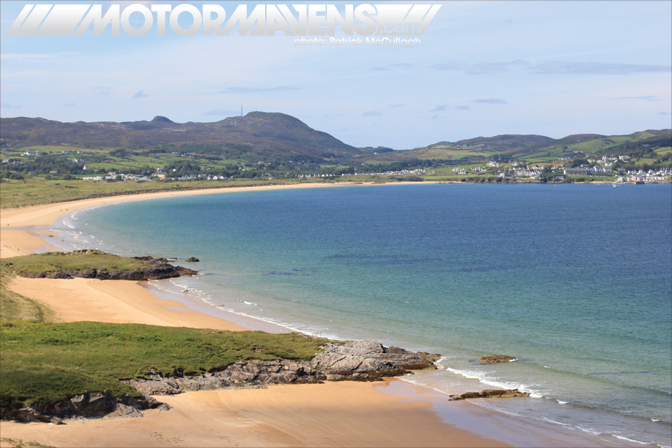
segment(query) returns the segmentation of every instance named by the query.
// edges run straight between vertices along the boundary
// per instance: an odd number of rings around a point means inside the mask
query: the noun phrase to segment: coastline
[[[386,382],[366,383],[348,383],[299,386],[277,386],[261,390],[190,392],[164,400],[174,407],[171,411],[146,410],[144,418],[115,420],[93,420],[60,426],[3,422],[3,437],[58,446],[120,446],[163,446],[170,445],[193,446],[393,446],[507,446],[446,424],[431,409],[431,405],[380,393],[375,388]],[[171,297],[164,297],[145,282],[117,281],[113,282],[79,278],[70,280],[15,278],[10,285],[11,290],[50,306],[59,320],[66,322],[83,320],[118,323],[135,323],[242,331],[249,329],[222,318],[225,314],[214,307],[211,313],[205,313]],[[4,258],[45,250],[61,250],[48,244],[49,233],[19,227],[43,227],[52,225],[60,218],[77,210],[111,203],[176,196],[290,188],[310,188],[332,186],[323,184],[306,184],[297,186],[257,187],[226,190],[216,189],[101,198],[0,211],[2,247],[0,255]],[[254,416],[241,417],[254,402],[259,409]],[[127,438],[120,440],[117,431],[122,428]],[[323,425],[313,425],[318,413]],[[320,409],[316,411],[310,403],[320,402]],[[293,415],[279,409],[295,408]],[[361,413],[366,410],[367,419],[362,419]],[[214,411],[219,418],[208,418]],[[11,446],[3,440],[0,447]],[[275,407],[266,405],[272,401]],[[344,394],[350,398],[342,400]]]
[[[181,300],[177,302],[168,302],[149,292],[146,287],[136,282],[118,282],[123,285],[102,286],[95,283],[88,283],[82,279],[74,279],[84,281],[73,284],[73,280],[53,280],[57,282],[68,282],[68,292],[62,296],[70,297],[74,294],[79,294],[83,297],[93,295],[99,298],[97,318],[117,319],[113,322],[137,322],[131,319],[138,319],[137,323],[147,323],[151,321],[153,325],[169,325],[188,326],[203,325],[199,328],[213,328],[208,325],[221,325],[222,319],[194,310]],[[333,186],[322,184],[304,184],[306,185],[271,187],[258,187],[224,190],[219,189],[150,194],[145,195],[113,197],[56,204],[3,211],[0,215],[3,225],[3,246],[7,243],[12,246],[26,250],[39,250],[45,248],[48,237],[43,240],[33,234],[32,246],[23,241],[20,247],[15,235],[30,235],[31,230],[12,230],[12,227],[49,226],[62,216],[81,209],[109,203],[183,195],[221,193],[284,188],[307,188]],[[396,419],[389,416],[378,422],[385,427],[393,427],[395,430],[408,427],[401,425],[401,420],[408,419],[409,414],[425,421],[434,421],[435,425],[423,430],[421,435],[412,430],[397,432],[396,440],[406,440],[408,443],[399,443],[398,446],[504,446],[499,443],[484,439],[472,432],[450,426],[436,418],[440,411],[435,410],[436,406],[429,404],[418,406],[423,395],[444,395],[436,400],[447,401],[447,396],[426,388],[420,388],[423,392],[411,398],[405,398],[399,402],[400,406],[408,405],[402,413],[407,415]],[[562,437],[557,436],[561,431],[551,436],[545,432],[547,425],[533,425],[515,417],[498,415],[493,411],[488,411],[471,404],[452,403],[448,413],[452,416],[449,420],[461,413],[462,428],[469,428],[473,431],[481,428],[478,419],[484,419],[487,413],[493,419],[500,418],[506,420],[507,425],[514,424],[519,438],[511,440],[515,446],[522,440],[535,440],[529,445],[538,445],[540,440],[545,441],[544,446],[629,446],[607,442],[596,437],[592,438],[576,437],[566,434]],[[386,400],[382,398],[385,394],[378,390],[392,384],[402,384],[393,396],[399,398],[415,387],[405,382],[396,380],[389,383],[380,384],[374,383],[357,384],[347,383],[328,383],[328,387],[337,389],[330,398],[319,395],[322,404],[332,409],[341,405],[341,396],[347,386],[359,390],[356,394],[365,394],[369,399],[366,405],[353,400],[348,409],[335,414],[331,420],[327,413],[323,416],[330,425],[336,423],[351,426],[339,432],[341,436],[349,432],[356,433],[354,425],[361,417],[347,423],[348,419],[365,409],[369,409],[369,414],[378,412],[385,407]],[[250,434],[239,434],[243,439],[230,443],[249,444],[257,446],[301,445],[346,446],[350,445],[365,446],[391,446],[390,439],[386,439],[380,428],[370,427],[368,440],[365,435],[361,435],[357,441],[340,439],[333,435],[318,434],[306,432],[305,437],[315,437],[319,439],[284,439],[278,434],[267,433],[267,439],[260,440],[243,438]],[[203,392],[190,393],[179,396],[184,397],[184,403],[179,400],[175,402],[180,409],[190,409],[185,415],[194,416],[203,411],[199,404],[203,400],[216,408],[219,413],[224,407],[230,411],[236,407],[228,401],[221,401],[221,393],[232,391],[214,391],[220,396],[204,398]],[[19,426],[6,425],[3,421],[3,430],[11,437],[51,444],[58,440],[58,430],[64,435],[70,431],[61,430],[57,427],[48,429],[52,438],[36,439],[30,437],[31,432],[26,433],[18,428],[27,428],[34,424],[29,425],[15,424]],[[269,424],[286,435],[295,430],[290,428],[289,422],[282,422],[266,408],[254,417],[254,424]],[[66,303],[58,305],[64,308],[54,309],[65,321],[80,320],[94,320],[92,315],[85,311],[93,309],[89,304],[85,310],[77,309]],[[46,291],[52,292],[65,286],[42,283],[43,288],[38,288],[35,284],[45,280],[25,279],[29,287],[21,280],[19,288],[35,288],[31,294],[25,293],[29,298],[44,296]],[[300,401],[307,406],[316,398],[315,392],[306,393],[302,400],[298,389],[293,388],[302,386],[278,386],[289,388],[291,393],[286,395]],[[103,424],[103,421],[91,421],[89,426],[95,427],[98,431],[107,428],[119,428],[130,420],[120,420]],[[254,394],[260,394],[263,398],[253,398],[262,401],[268,400],[272,394],[279,394],[275,386],[266,390],[248,391]],[[131,425],[140,429],[152,424],[146,420],[154,411],[146,411],[145,419],[135,419]],[[448,443],[444,437],[440,443],[435,443],[435,436],[448,428],[452,431]],[[166,446],[166,439],[158,439],[161,443],[150,442],[154,439],[144,439],[143,443],[135,446]],[[501,432],[494,430],[489,434],[490,439],[503,440]],[[143,299],[124,301],[114,295],[141,297]],[[282,409],[291,405],[286,400],[277,406]],[[195,445],[208,446],[210,442],[199,440]],[[72,441],[63,439],[63,445],[73,446]],[[301,418],[309,419],[315,416],[309,412]],[[160,415],[162,420],[176,409]],[[503,432],[506,425],[494,426]],[[403,438],[403,434],[413,436],[412,440]],[[84,445],[89,445],[96,439],[89,439]],[[83,425],[80,429],[85,427],[88,422],[71,425]],[[97,281],[101,284],[109,284],[113,282]],[[177,440],[180,436],[173,434],[173,440]],[[377,434],[379,438],[371,438],[371,434]],[[183,440],[178,445],[189,444]],[[242,409],[246,409],[251,405],[245,404]],[[216,445],[225,446],[220,440]],[[468,410],[479,418],[464,411]],[[83,428],[79,434],[87,432]],[[27,289],[16,290],[21,293]],[[124,306],[131,309],[123,311]],[[184,423],[183,432],[188,424]],[[169,432],[165,432],[165,436],[169,437]],[[25,232],[23,234],[9,232]],[[233,412],[237,415],[242,411]],[[3,249],[2,256],[6,256]],[[10,239],[5,239],[6,234]],[[268,392],[265,397],[264,392]],[[114,439],[118,445],[118,440]]]

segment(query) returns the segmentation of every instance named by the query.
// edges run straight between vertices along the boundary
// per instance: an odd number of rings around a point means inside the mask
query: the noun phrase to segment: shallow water
[[[233,193],[160,199],[118,204],[78,212],[67,220],[80,246],[104,248],[122,254],[186,257],[197,256],[202,276],[172,280],[176,288],[233,312],[260,318],[311,334],[343,339],[374,337],[390,344],[443,354],[442,370],[418,374],[411,380],[450,393],[500,386],[528,390],[536,399],[489,401],[483,405],[525,417],[550,421],[589,432],[667,446],[672,445],[671,335],[672,295],[672,188],[668,185],[624,186],[615,189],[609,185],[523,185],[501,186],[465,185],[398,185]],[[485,354],[508,354],[519,358],[515,363],[481,365],[476,360]]]

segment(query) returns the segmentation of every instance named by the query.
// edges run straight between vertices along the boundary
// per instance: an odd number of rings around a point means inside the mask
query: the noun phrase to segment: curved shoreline
[[[509,416],[505,417],[499,416],[496,412],[480,409],[476,406],[469,404],[460,408],[453,404],[446,412],[450,414],[450,418],[444,418],[444,423],[447,419],[449,424],[455,424],[450,422],[457,414],[461,414],[457,421],[461,421],[461,426],[468,428],[475,432],[468,433],[472,436],[476,437],[480,440],[478,444],[472,445],[472,442],[462,440],[458,446],[485,446],[486,442],[478,436],[475,430],[482,434],[482,425],[483,421],[479,422],[478,419],[506,420],[506,425],[501,424],[499,425],[491,424],[488,438],[503,441],[510,437],[505,437],[501,431],[505,431],[505,426],[515,424],[519,439],[514,438],[513,443],[532,438],[537,441],[542,440],[549,444],[553,439],[557,444],[557,438],[563,438],[565,446],[627,446],[625,445],[615,445],[595,437],[594,440],[588,440],[582,437],[575,435],[572,437],[565,433],[560,437],[560,431],[555,428],[544,428],[545,425],[534,425],[517,418]],[[222,189],[189,191],[130,196],[111,197],[98,199],[77,201],[78,203],[51,204],[46,206],[38,206],[22,209],[15,209],[9,210],[5,213],[0,215],[4,226],[5,223],[12,223],[16,226],[24,226],[37,225],[48,226],[53,224],[58,218],[76,211],[95,206],[132,200],[139,200],[196,194],[211,194],[246,191],[255,191],[275,189],[294,188],[305,188],[335,186],[341,185],[309,184],[284,187],[269,187],[259,188],[255,187],[236,189],[220,190]],[[403,396],[409,393],[408,388],[414,389],[414,387],[405,382],[394,381],[380,386],[375,384],[361,385],[357,385],[366,388],[386,388],[391,384],[403,383],[407,386],[395,386],[397,391],[396,396]],[[416,394],[412,401],[416,402],[424,396],[437,394],[436,392],[429,389],[418,387],[422,392]],[[547,434],[543,437],[535,433],[540,430],[543,431],[547,429],[552,429],[553,435]],[[434,405],[433,411],[425,410],[430,414],[435,415],[442,412],[436,410]],[[175,306],[170,306],[166,307],[167,303],[165,302],[156,306],[163,308],[175,308]],[[129,289],[122,294],[135,296],[137,292],[133,292]],[[2,229],[3,231],[8,230],[14,232],[31,232],[28,230],[19,231],[20,230]],[[145,314],[154,317],[156,316],[156,310]],[[445,401],[446,395],[442,398],[436,398],[437,402],[442,400]],[[198,315],[203,316],[203,312],[193,311]],[[6,216],[12,220],[8,222],[4,220]],[[182,313],[182,311],[176,310],[171,310],[175,313]],[[43,248],[46,244],[41,244],[37,249]],[[139,284],[131,285],[137,288],[141,288]],[[81,286],[77,286],[74,290],[81,290]],[[55,289],[50,287],[45,289],[52,291]],[[70,282],[73,280],[61,280],[64,282]],[[204,306],[212,306],[208,304],[204,302]],[[119,321],[127,321],[125,317]],[[156,297],[155,302],[161,302]],[[311,400],[309,395],[305,400]],[[338,392],[334,398],[338,399]],[[340,386],[335,383],[334,387]],[[114,294],[107,294],[113,297]],[[133,299],[128,302],[135,302]],[[221,318],[214,318],[220,321]],[[520,435],[525,432],[525,436]],[[418,439],[415,443],[420,443]],[[42,280],[32,280],[35,281],[44,281]],[[354,407],[351,411],[355,412]]]
[[[180,445],[203,446],[265,446],[314,445],[325,438],[333,441],[326,446],[352,445],[354,441],[348,438],[349,432],[366,445],[386,446],[396,439],[400,445],[442,446],[448,438],[451,446],[506,446],[443,422],[431,409],[431,405],[417,401],[410,405],[406,399],[380,393],[375,389],[386,386],[387,382],[371,383],[334,383],[319,389],[290,386],[289,394],[281,385],[264,390],[195,392],[182,394],[169,400],[174,410],[159,415],[159,411],[146,411],[143,419],[76,422],[63,426],[3,422],[3,437],[62,446],[119,445],[118,430],[121,425],[130,436],[123,444],[142,446],[163,446],[166,439],[182,439]],[[86,279],[59,280],[15,278],[10,286],[12,290],[49,306],[62,321],[90,320],[123,323],[133,322],[154,325],[172,325],[233,330],[248,330],[224,318],[218,309],[204,302],[203,307],[212,307],[212,313],[195,309],[187,303],[189,299],[175,301],[175,296],[161,296],[146,282],[109,282]],[[47,235],[38,235],[36,228],[52,226],[59,218],[82,209],[121,202],[198,194],[210,194],[290,188],[307,188],[331,186],[323,184],[307,184],[286,187],[217,189],[110,197],[0,211],[2,246],[0,256],[9,257],[54,247],[49,244]],[[263,404],[273,396],[285,409],[294,406],[301,415],[288,421],[283,411],[269,412]],[[241,426],[236,416],[248,412],[253,402],[262,404],[256,415],[231,435],[231,426]],[[362,425],[359,415],[366,408],[371,409],[368,428]],[[423,428],[423,434],[416,433],[405,421],[410,417]],[[317,396],[323,403],[320,416],[309,405]],[[392,415],[374,415],[396,403],[397,412]],[[205,437],[192,429],[205,424],[210,437]],[[251,424],[267,433],[260,437],[258,429],[251,435],[245,428]],[[335,424],[341,426],[340,438],[327,427]],[[323,420],[322,428],[309,428],[315,418]],[[293,434],[294,426],[302,421],[303,433]],[[145,436],[152,430],[162,435],[158,438]],[[343,393],[351,395],[350,402],[342,403]],[[213,412],[227,420],[208,418]],[[384,438],[381,432],[384,428],[390,428]],[[183,439],[184,434],[191,434],[192,440]],[[167,427],[163,426],[166,420],[173,423]],[[222,443],[224,436],[230,443]]]

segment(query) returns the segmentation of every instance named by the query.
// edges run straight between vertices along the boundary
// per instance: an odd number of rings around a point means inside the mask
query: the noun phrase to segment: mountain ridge
[[[279,113],[251,112],[244,116],[226,118],[216,122],[201,123],[197,122],[177,123],[164,116],[157,116],[150,121],[104,122],[61,122],[42,118],[18,117],[1,119],[1,131],[3,142],[12,147],[57,145],[87,147],[142,149],[164,145],[196,144],[219,145],[233,153],[246,152],[261,156],[276,155],[322,157],[324,153],[347,155],[358,154],[360,150],[339,140],[324,132],[313,129],[295,117]]]
[[[658,146],[671,146],[672,129],[638,131],[629,135],[573,134],[557,139],[537,134],[502,134],[490,137],[481,136],[454,142],[442,141],[419,148],[401,150],[379,147],[355,148],[325,132],[313,129],[296,117],[281,113],[253,111],[243,116],[228,117],[215,122],[194,122],[178,123],[160,114],[150,120],[115,122],[63,122],[37,117],[0,118],[1,141],[3,149],[37,146],[62,146],[114,150],[143,150],[151,152],[190,152],[211,154],[226,159],[244,159],[250,161],[274,160],[281,161],[301,160],[317,164],[329,161],[346,162],[388,163],[411,159],[452,160],[469,158],[475,161],[491,158],[509,159],[544,153],[543,157],[562,157],[579,152],[594,153],[610,151],[616,153],[629,152],[635,147]]]

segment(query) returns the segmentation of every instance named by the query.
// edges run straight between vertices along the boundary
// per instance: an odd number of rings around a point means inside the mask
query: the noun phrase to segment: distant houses
[[[564,175],[587,175],[601,173],[611,173],[613,169],[609,168],[605,168],[600,166],[593,167],[588,167],[566,168],[564,170]]]

